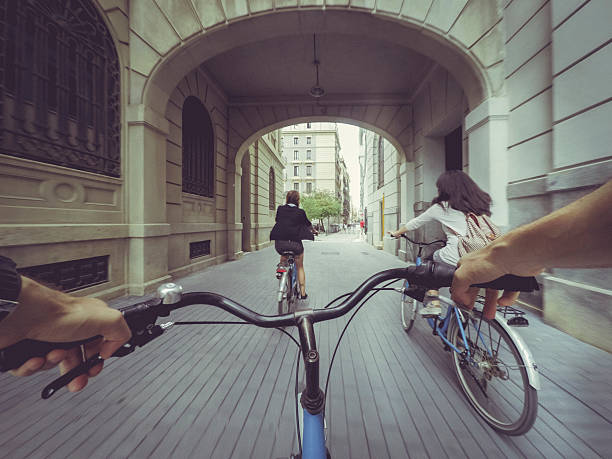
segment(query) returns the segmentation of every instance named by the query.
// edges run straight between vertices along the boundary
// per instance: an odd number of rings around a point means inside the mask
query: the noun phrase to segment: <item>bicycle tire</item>
[[[402,327],[406,333],[409,333],[413,326],[415,321],[418,308],[418,302],[404,293],[402,293],[400,303],[400,310]]]
[[[477,367],[467,362],[461,331],[455,319],[449,333],[449,341],[465,354],[461,355],[452,349],[452,359],[459,384],[470,404],[486,423],[498,432],[513,436],[521,435],[529,431],[533,425],[537,416],[538,397],[536,389],[530,386],[523,356],[511,337],[496,320],[490,321],[483,320],[478,330],[481,313],[474,310],[474,318],[466,320],[464,330],[473,360],[484,367]],[[513,401],[519,404],[508,409]],[[490,354],[485,350],[490,347]],[[493,332],[497,337],[493,339]]]
[[[295,300],[294,290],[294,286],[292,281],[293,271],[292,269],[289,269],[287,279],[287,284],[286,288],[287,294],[287,312],[291,312],[292,306]]]
[[[278,302],[278,314],[281,315],[285,314],[289,312],[289,298],[290,292],[289,294],[290,289],[287,281],[289,278],[289,276],[282,276],[280,282],[279,286],[279,290],[282,290],[281,298]],[[286,285],[281,285],[284,283]]]

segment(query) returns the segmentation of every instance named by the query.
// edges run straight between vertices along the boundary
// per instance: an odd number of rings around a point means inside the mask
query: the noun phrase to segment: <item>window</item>
[[[312,167],[311,165],[307,165],[306,168],[306,175],[308,176],[312,176]]]
[[[299,141],[299,138],[298,137],[294,137],[293,140],[294,145],[298,145]]]
[[[308,122],[306,127],[309,128],[311,128],[311,124],[312,123]]]
[[[182,189],[186,192],[208,197],[214,197],[214,142],[212,122],[208,112],[198,98],[190,96],[184,100],[182,115],[182,147],[183,159],[182,172],[183,182]]]
[[[306,158],[307,160],[311,160],[312,158],[312,150],[306,150]]]
[[[210,246],[211,244],[211,240],[206,240],[202,241],[193,242],[189,243],[189,255],[190,259],[206,256],[211,254]]]
[[[274,211],[275,207],[275,172],[273,168],[274,167],[270,167],[269,174],[269,209]]]
[[[299,166],[294,166],[294,174],[292,175],[296,176],[299,176]]]
[[[310,137],[306,137],[306,144],[309,144],[310,146],[312,138]]]
[[[0,105],[4,109],[0,118],[0,153],[115,177],[120,177],[120,71],[117,53],[110,34],[94,3],[88,0],[72,0],[68,2],[27,1],[0,1],[0,59],[2,70],[0,74]]]
[[[294,159],[295,161],[299,160],[299,152],[298,150],[294,150]]]
[[[28,277],[65,292],[70,292],[86,288],[92,286],[108,282],[109,264],[109,255],[59,262],[22,268],[18,270],[20,274]]]
[[[384,140],[380,135],[378,138],[378,169],[377,167],[378,173],[378,188],[381,188],[384,184]]]
[[[308,193],[312,193],[312,183],[310,182],[309,181],[306,185],[306,192]]]
[[[293,189],[299,192],[299,184],[298,182],[294,182],[294,184]]]

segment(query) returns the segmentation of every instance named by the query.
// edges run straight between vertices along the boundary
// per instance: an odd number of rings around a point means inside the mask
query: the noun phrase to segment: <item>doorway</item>
[[[462,170],[462,128],[460,126],[448,134],[444,137],[445,151],[445,170]]]

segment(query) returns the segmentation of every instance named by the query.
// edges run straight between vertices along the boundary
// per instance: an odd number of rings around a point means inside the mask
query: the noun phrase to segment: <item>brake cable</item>
[[[401,279],[393,279],[383,286],[383,287],[371,289],[371,292],[368,297],[363,300],[361,304],[357,307],[345,325],[339,337],[334,350],[330,363],[326,380],[324,392],[326,399],[328,395],[327,391],[333,365],[341,341],[349,325],[353,319],[360,310],[373,296],[381,291],[388,291],[393,289],[385,288]],[[326,402],[323,409],[323,418],[325,419]],[[350,295],[350,293],[341,296],[340,299],[343,296]],[[333,300],[332,303],[335,301],[337,300]]]

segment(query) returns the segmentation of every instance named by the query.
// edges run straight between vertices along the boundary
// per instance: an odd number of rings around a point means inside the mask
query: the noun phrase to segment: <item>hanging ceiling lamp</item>
[[[319,84],[319,67],[320,63],[317,58],[316,49],[316,34],[313,34],[313,51],[314,59],[313,63],[315,67],[316,73],[316,84],[311,88],[309,92],[311,96],[317,99],[325,95],[325,91]]]

